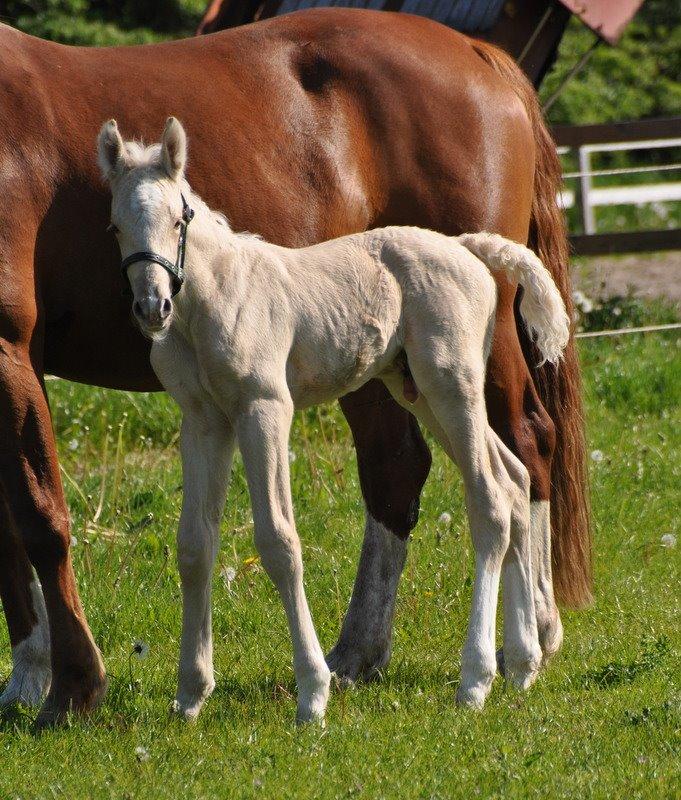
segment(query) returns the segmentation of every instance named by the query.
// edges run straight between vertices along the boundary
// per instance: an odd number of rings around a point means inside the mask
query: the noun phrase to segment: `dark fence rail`
[[[579,126],[559,125],[553,127],[552,131],[558,147],[578,150],[580,157],[580,182],[574,198],[575,202],[581,204],[585,223],[585,233],[570,236],[573,252],[578,255],[593,255],[681,249],[681,229],[646,230],[609,233],[597,233],[593,221],[593,209],[585,207],[590,192],[594,191],[591,186],[590,155],[595,147],[598,152],[607,152],[608,148],[598,146],[613,144],[613,150],[629,149],[621,145],[632,144],[632,149],[642,149],[635,144],[664,147],[681,140],[681,115],[677,117]]]

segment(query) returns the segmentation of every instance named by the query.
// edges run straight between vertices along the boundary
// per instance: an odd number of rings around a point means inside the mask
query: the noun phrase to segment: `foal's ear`
[[[111,119],[104,123],[100,131],[98,139],[98,159],[99,165],[105,179],[109,181],[113,178],[116,173],[124,164],[124,143],[120,133],[115,119]]]
[[[166,123],[162,137],[161,150],[162,165],[169,176],[174,180],[178,180],[184,176],[187,154],[187,139],[185,131],[180,122],[175,117],[169,117]]]

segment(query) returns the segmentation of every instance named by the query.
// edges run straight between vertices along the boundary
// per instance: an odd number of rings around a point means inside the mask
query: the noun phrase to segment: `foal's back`
[[[358,387],[391,367],[402,349],[414,343],[415,338],[444,327],[454,349],[458,346],[480,350],[495,306],[495,284],[487,267],[453,237],[420,228],[395,226],[347,236],[302,249],[281,248],[262,242],[244,242],[243,268],[252,271],[244,282],[249,286],[249,302],[286,309],[281,322],[293,332],[287,359],[287,382],[297,407],[332,399]],[[249,340],[259,334],[255,329],[248,333]]]

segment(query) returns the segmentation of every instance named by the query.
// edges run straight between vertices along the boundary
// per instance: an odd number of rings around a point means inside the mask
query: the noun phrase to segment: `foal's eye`
[[[107,228],[107,232],[116,235],[119,233],[119,228],[118,230],[117,226],[112,223],[110,223]]]

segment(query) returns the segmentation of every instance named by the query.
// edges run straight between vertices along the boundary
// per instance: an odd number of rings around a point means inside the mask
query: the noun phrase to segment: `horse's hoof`
[[[541,661],[532,659],[512,664],[507,662],[505,678],[507,682],[517,689],[523,691],[529,689],[534,683],[538,676]]]
[[[95,709],[102,701],[106,693],[108,682],[102,667],[102,671],[96,678],[86,681],[64,680],[60,682],[54,681],[47,696],[35,723],[35,730],[39,731],[57,726],[64,722],[68,714],[86,715]]]
[[[391,653],[390,646],[382,647],[352,647],[339,642],[329,653],[326,657],[326,663],[330,671],[335,673],[341,686],[346,686],[361,681],[369,682],[380,678],[383,670],[390,660]]]
[[[27,663],[22,661],[15,664],[6,687],[0,696],[0,709],[19,704],[31,707],[36,707],[40,705],[49,690],[51,681],[51,671],[49,662],[33,662]]]

